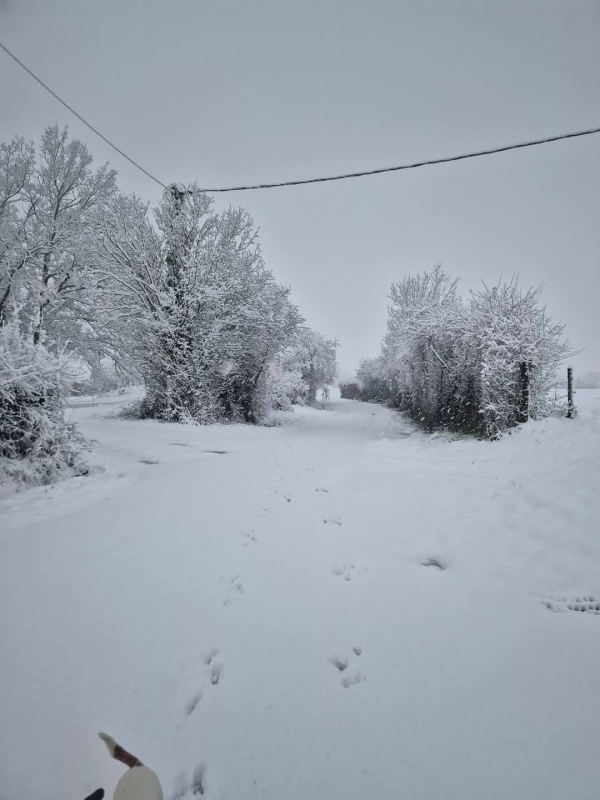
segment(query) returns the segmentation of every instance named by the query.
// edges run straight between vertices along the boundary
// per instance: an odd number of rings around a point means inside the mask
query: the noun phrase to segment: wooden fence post
[[[527,421],[529,417],[530,391],[530,380],[532,365],[527,362],[521,362],[519,366],[520,368],[520,385],[521,395],[519,399],[519,406],[517,416],[517,420],[522,423]]]
[[[574,393],[573,388],[573,369],[570,365],[567,370],[567,418],[572,419],[574,415],[574,401],[573,397]]]

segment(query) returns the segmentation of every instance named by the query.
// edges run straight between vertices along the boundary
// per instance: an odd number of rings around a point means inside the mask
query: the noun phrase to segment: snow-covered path
[[[538,422],[496,444],[425,437],[385,408],[346,401],[334,401],[328,411],[299,410],[278,428],[182,427],[105,418],[114,407],[83,407],[73,412],[86,435],[98,441],[90,459],[105,471],[46,490],[37,489],[0,502],[0,622],[2,638],[0,697],[4,733],[0,756],[0,799],[80,798],[102,784],[110,793],[122,769],[108,759],[95,733],[105,729],[159,773],[167,799],[203,792],[210,799],[353,798],[587,800],[600,792],[597,734],[599,716],[600,615],[570,612],[569,605],[600,612],[600,402],[594,397],[581,419]]]

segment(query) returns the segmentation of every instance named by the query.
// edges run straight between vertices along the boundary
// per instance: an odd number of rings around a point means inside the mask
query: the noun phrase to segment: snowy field
[[[439,800],[597,800],[600,792],[599,724],[600,712],[600,390],[578,391],[579,418],[536,422],[497,443],[426,436],[383,407],[335,399],[327,411],[304,409],[280,417],[276,427],[216,426],[205,428],[121,420],[113,416],[125,398],[113,397],[97,405],[80,398],[70,413],[93,444],[92,474],[49,489],[39,488],[0,500],[0,588],[2,745],[0,752],[0,800],[79,800],[101,785],[110,795],[124,767],[110,760],[96,732],[105,730],[159,773],[167,800],[203,795],[210,800],[340,800],[349,798]]]

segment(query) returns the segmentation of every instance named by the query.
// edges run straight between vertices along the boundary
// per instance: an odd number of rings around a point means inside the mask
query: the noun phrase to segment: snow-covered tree
[[[529,417],[542,416],[550,412],[550,389],[555,371],[569,354],[569,343],[563,338],[564,327],[552,321],[539,301],[540,290],[521,291],[516,280],[472,293],[467,303],[458,294],[457,283],[438,266],[428,273],[408,276],[392,286],[387,329],[380,358],[362,362],[357,374],[363,398],[391,402],[431,428],[445,425],[482,434],[492,438]]]
[[[95,265],[96,283],[107,319],[112,320],[116,329],[127,329],[138,366],[148,389],[141,411],[147,416],[203,422],[223,418],[257,421],[264,405],[259,397],[260,382],[269,363],[283,350],[302,319],[289,300],[289,290],[278,285],[262,260],[253,221],[246,211],[232,209],[218,216],[211,212],[211,200],[194,186],[186,188],[174,185],[167,190],[154,214],[156,229],[148,218],[146,206],[135,197],[121,197],[95,216]]]
[[[35,167],[35,150],[32,142],[28,142],[17,136],[12,142],[0,144],[0,324],[7,322],[11,314],[14,314],[22,298],[22,290],[25,285],[26,268],[39,253],[42,245],[38,242],[32,242],[29,232],[33,210],[30,205],[25,213],[21,212],[20,205],[23,201],[25,192],[29,190]]]
[[[260,388],[263,406],[267,410],[287,410],[294,404],[303,404],[307,391],[306,384],[299,369],[291,369],[285,363],[284,357],[278,357],[269,362],[264,372]]]
[[[2,175],[0,193],[0,320],[5,320],[17,313],[23,323],[23,334],[28,331],[35,344],[46,339],[51,347],[61,341],[79,338],[82,322],[90,326],[94,310],[87,297],[87,265],[83,256],[85,243],[90,231],[89,215],[94,208],[107,202],[115,191],[116,173],[104,166],[94,172],[91,167],[92,156],[81,141],[69,138],[68,130],[55,125],[47,128],[43,134],[37,160],[32,143],[17,138],[7,145],[0,146],[0,171]]]
[[[336,349],[338,345],[337,341],[328,339],[318,332],[306,327],[301,327],[297,332],[284,356],[284,366],[287,370],[300,373],[305,385],[304,399],[310,403],[315,403],[319,391],[334,384],[337,371]]]
[[[515,279],[509,283],[489,288],[485,287],[472,295],[469,315],[470,329],[466,338],[474,357],[480,389],[479,408],[486,434],[493,437],[502,431],[526,420],[546,415],[550,410],[550,391],[556,371],[570,354],[570,344],[564,337],[564,325],[553,322],[539,302],[541,289],[521,290]]]
[[[214,241],[206,253],[206,269],[199,294],[197,321],[197,339],[201,344],[200,359],[202,371],[211,384],[213,396],[219,397],[220,413],[231,418],[240,418],[250,422],[258,421],[265,403],[258,395],[264,385],[265,369],[287,345],[302,320],[297,309],[289,300],[289,289],[278,285],[262,259],[252,218],[242,209],[230,209],[218,218],[214,230]]]

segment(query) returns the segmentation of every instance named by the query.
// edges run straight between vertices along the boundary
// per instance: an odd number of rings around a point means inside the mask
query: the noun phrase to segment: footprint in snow
[[[187,716],[191,716],[191,715],[197,708],[203,696],[201,691],[198,691],[188,702],[186,706],[186,712]]]
[[[156,465],[160,463],[159,460],[146,458],[148,459],[140,459],[139,462],[148,465]]]
[[[347,659],[338,657],[339,656],[333,656],[330,660],[330,662],[338,671],[342,672],[346,670],[349,666],[349,662]]]
[[[203,763],[197,765],[194,769],[191,786],[192,794],[195,795],[204,795],[206,790],[206,765]]]
[[[340,526],[342,525],[342,520],[338,517],[323,517],[323,523],[326,524],[334,524]]]
[[[348,582],[354,577],[359,574],[356,568],[354,563],[342,563],[338,564],[334,564],[331,569],[332,574],[341,577]]]
[[[342,688],[348,688],[353,685],[360,683],[366,680],[365,676],[359,671],[356,671],[353,675],[342,678],[341,682]]]
[[[360,683],[366,680],[365,676],[359,669],[350,674],[346,674],[341,678],[340,683],[343,688],[348,688],[353,685]],[[334,655],[329,661],[338,672],[345,674],[350,667],[350,659],[336,655]],[[362,655],[363,649],[359,646],[354,646],[352,649],[353,654],[358,657],[358,656]]]
[[[443,571],[447,568],[447,564],[441,559],[436,557],[429,557],[420,561],[421,566],[430,567]]]
[[[256,531],[249,531],[244,534],[245,538],[249,540],[248,542],[245,542],[243,546],[248,546],[249,542],[257,543],[260,541],[258,537],[255,532]]]
[[[229,589],[227,595],[223,601],[223,605],[229,605],[234,598],[245,593],[246,589],[242,580],[242,576],[238,574],[228,580]]]
[[[218,685],[222,675],[224,667],[222,663],[215,661],[220,652],[219,648],[215,647],[205,654],[202,660],[206,668],[205,673],[207,678],[213,686]],[[186,705],[185,710],[188,717],[192,715],[198,707],[203,697],[203,691],[199,690],[192,696]]]
[[[214,647],[204,656],[203,660],[205,665],[210,666],[216,657],[220,653],[220,649],[218,647]]]
[[[206,791],[206,764],[200,763],[194,768],[191,783],[189,780],[187,774],[183,773],[176,778],[174,790],[171,795],[171,800],[183,800],[191,794],[195,796],[204,795]]]
[[[218,685],[222,675],[223,671],[223,664],[215,662],[211,665],[210,672],[210,681],[213,686]]]
[[[184,773],[177,775],[173,792],[171,794],[171,800],[184,800],[188,792],[189,786],[187,775]]]
[[[583,613],[588,613],[596,615],[600,615],[600,597],[595,595],[579,595],[575,597],[569,597],[561,595],[548,597],[541,599],[542,605],[549,610],[555,612],[573,611]]]
[[[291,495],[290,495],[286,493],[281,493],[278,489],[274,489],[274,491],[269,493],[270,496],[274,494],[279,495],[288,503],[290,503],[292,499]]]

